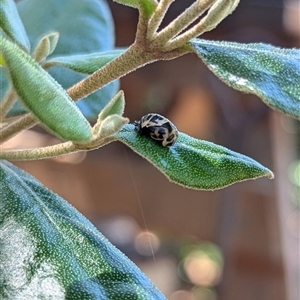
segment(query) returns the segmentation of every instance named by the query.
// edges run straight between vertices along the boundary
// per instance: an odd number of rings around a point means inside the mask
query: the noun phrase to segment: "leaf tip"
[[[274,173],[270,170],[269,169],[266,173],[266,177],[269,179],[274,179],[275,177]]]

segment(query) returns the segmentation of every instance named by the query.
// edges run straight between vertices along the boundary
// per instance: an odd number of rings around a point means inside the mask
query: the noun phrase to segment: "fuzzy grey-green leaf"
[[[82,215],[63,199],[46,188],[33,177],[7,162],[0,161],[0,188],[1,192],[0,213],[0,250],[1,272],[0,299],[29,299],[33,300],[46,299],[96,299],[161,300],[166,299],[153,285],[147,277],[122,253],[117,249]]]
[[[232,42],[218,41],[211,41],[200,39],[195,39],[189,42],[193,50],[203,61],[214,74],[231,87],[240,91],[257,95],[269,106],[293,117],[300,119],[300,49],[284,49],[261,43],[244,44]]]
[[[14,87],[19,97],[27,108],[33,113],[38,120],[52,132],[64,140],[68,140],[80,143],[88,142],[92,136],[91,126],[84,117],[63,88],[45,71],[26,53],[19,47],[0,35],[0,41],[2,46],[1,50],[3,54],[6,66]]]
[[[115,114],[109,116],[104,120],[100,123],[99,131],[99,135],[103,137],[106,137],[114,134],[120,130],[123,126],[129,122],[129,119]]]
[[[36,45],[40,38],[53,31],[59,32],[60,36],[59,41],[55,50],[51,56],[59,57],[77,54],[84,54],[111,50],[114,46],[114,26],[112,17],[106,0],[86,0],[82,1],[66,0],[50,0],[44,1],[42,6],[40,0],[23,0],[17,2],[17,7],[21,18],[28,34],[29,39],[32,45]],[[99,112],[115,94],[118,90],[118,81],[114,81],[87,97],[76,102],[76,104],[87,119],[92,120],[96,120]],[[72,70],[60,67],[53,67],[50,71],[51,76],[66,89],[80,81],[86,77],[86,75],[73,72]],[[17,101],[9,112],[7,116],[14,116],[26,113],[26,109]],[[8,85],[7,81],[6,74],[0,70],[0,92],[5,91]]]
[[[22,22],[20,18],[14,1],[12,0],[0,0],[0,27],[13,41],[17,43],[22,47],[29,52],[30,48],[30,43],[28,38],[24,27]]]
[[[172,181],[179,184],[192,189],[213,190],[222,188],[237,182],[263,177],[273,178],[273,173],[268,169],[249,157],[230,150],[224,147],[206,141],[193,138],[183,133],[179,133],[177,142],[172,147],[163,147],[148,137],[142,136],[134,131],[134,125],[127,123],[115,136],[116,138],[127,145],[154,165]]]
[[[117,132],[122,126],[126,124],[129,120],[121,117],[124,112],[125,104],[124,91],[119,91],[109,102],[102,110],[99,114],[97,121],[93,128],[93,134],[104,136],[111,135]],[[112,119],[109,117],[114,116]]]
[[[117,93],[103,109],[100,113],[98,119],[99,120],[103,120],[107,118],[109,116],[115,114],[122,116],[124,112],[125,104],[124,92],[122,90]]]
[[[49,55],[54,51],[58,41],[59,35],[59,33],[58,32],[54,32],[49,34],[48,34],[42,38],[36,47],[33,54],[34,59],[38,62],[40,62],[42,61]]]

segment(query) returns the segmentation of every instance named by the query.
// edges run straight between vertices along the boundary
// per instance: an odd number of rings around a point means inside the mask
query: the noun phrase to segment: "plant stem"
[[[6,114],[8,112],[16,98],[16,94],[15,90],[11,87],[10,87],[7,92],[2,101],[0,107],[0,121],[1,123]]]
[[[110,82],[125,75],[135,69],[151,61],[148,57],[148,62],[146,56],[142,56],[138,48],[132,45],[127,51],[105,66],[91,75],[76,84],[67,90],[67,91],[71,98],[75,101],[85,97],[96,91]]]
[[[84,79],[67,90],[67,91],[71,98],[75,101],[85,97],[96,91],[112,81],[122,77],[127,74],[149,63],[159,60],[159,59],[164,60],[172,59],[180,56],[188,52],[188,50],[184,48],[176,49],[175,51],[171,51],[167,53],[159,51],[146,44],[144,40],[144,44],[135,42],[127,51],[88,77]]]
[[[152,40],[155,38],[157,30],[161,23],[168,9],[172,2],[176,1],[174,0],[161,0],[158,5],[155,11],[155,12],[149,22],[148,27],[147,38],[148,40]]]
[[[67,142],[56,145],[51,146],[29,149],[25,149],[6,151],[0,153],[0,158],[2,159],[13,160],[31,160],[47,158],[54,157],[65,154],[76,152],[76,146],[71,142]]]
[[[136,69],[144,65],[159,59],[169,60],[189,52],[190,50],[183,47],[166,53],[159,51],[147,45],[141,45],[141,43],[134,43],[126,52],[90,76],[73,86],[67,91],[73,100],[75,101],[85,97],[112,81],[119,78]],[[0,132],[0,144],[17,134],[22,130],[31,128],[38,123],[32,114],[29,113],[12,123],[3,128]]]
[[[170,41],[164,48],[167,52],[177,48],[183,44],[205,32],[212,30],[214,28],[227,16],[238,6],[239,0],[230,0],[230,4],[227,0],[217,0],[212,6],[209,10],[206,16],[202,18],[200,22],[182,34]],[[210,1],[208,0],[208,2],[212,2]]]
[[[189,25],[204,13],[216,0],[207,0],[205,1],[201,0],[197,0],[180,15],[167,26],[158,33],[156,39],[157,42],[164,40],[164,41],[168,41],[179,33],[181,32]]]
[[[0,151],[0,159],[13,160],[21,161],[24,160],[36,160],[50,158],[59,156],[73,153],[83,151],[88,151],[96,149],[101,147],[117,139],[112,136],[100,139],[96,139],[90,143],[85,145],[81,145],[75,144],[70,141],[62,143],[55,145],[37,148],[5,151]]]
[[[1,144],[10,138],[19,133],[23,130],[28,129],[32,127],[37,123],[36,119],[32,116],[33,115],[29,113],[24,116],[23,116],[11,124],[9,124],[0,131],[0,144]]]

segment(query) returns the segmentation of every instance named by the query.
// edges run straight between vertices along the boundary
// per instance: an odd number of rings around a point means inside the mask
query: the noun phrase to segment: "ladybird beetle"
[[[148,136],[165,147],[173,145],[176,141],[178,137],[178,130],[172,122],[166,118],[158,114],[154,113],[149,113],[142,117],[140,121],[136,121],[133,123],[135,126],[135,131],[142,135]]]

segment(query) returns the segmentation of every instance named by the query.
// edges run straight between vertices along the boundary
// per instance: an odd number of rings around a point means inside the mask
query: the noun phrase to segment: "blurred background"
[[[138,265],[170,300],[299,300],[299,262],[300,148],[300,131],[298,122],[270,109],[256,96],[243,94],[227,87],[212,74],[195,55],[187,55],[176,60],[149,65],[127,76],[120,81],[127,101],[125,114],[132,121],[149,112],[156,112],[166,116],[174,122],[179,130],[197,138],[208,140],[249,156],[271,169],[275,174],[275,180],[261,179],[236,184],[224,189],[212,192],[189,190],[171,183],[154,167],[120,143],[113,143],[101,149],[85,154],[81,153],[44,161],[20,162],[15,163],[35,176],[48,187],[66,199],[95,224],[104,235]],[[246,42],[262,42],[288,48],[300,46],[300,0],[242,0],[236,11],[212,31],[203,35],[206,39]],[[108,1],[115,21],[116,47],[128,47],[134,40],[138,11]],[[49,145],[58,141],[38,129],[33,129],[22,134],[5,144],[6,148],[23,148]],[[177,0],[171,7],[162,26],[167,24],[184,10],[194,0]]]

